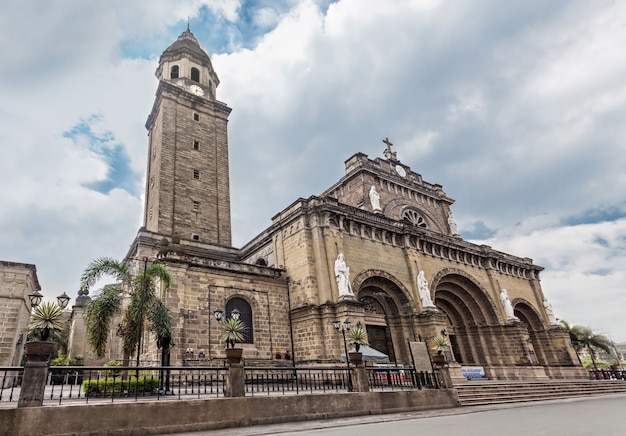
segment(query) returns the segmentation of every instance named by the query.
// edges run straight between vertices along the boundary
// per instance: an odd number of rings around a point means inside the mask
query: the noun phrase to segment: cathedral
[[[172,288],[161,296],[171,308],[176,345],[171,351],[171,365],[221,365],[225,357],[221,326],[213,314],[219,308],[227,317],[236,308],[247,328],[242,346],[246,365],[337,365],[344,350],[343,338],[332,323],[336,320],[362,324],[367,331],[369,346],[387,355],[394,364],[412,365],[410,343],[425,342],[430,350],[434,336],[444,336],[451,346],[447,361],[454,367],[481,367],[489,379],[585,378],[566,331],[559,326],[540,286],[540,268],[532,260],[497,251],[488,246],[469,243],[460,237],[450,208],[454,200],[448,197],[440,185],[429,183],[401,161],[388,138],[381,143],[382,156],[373,159],[359,152],[345,160],[345,175],[319,195],[298,199],[274,216],[268,228],[240,249],[232,247],[227,126],[231,108],[216,98],[219,80],[209,57],[188,28],[161,56],[155,73],[159,80],[154,103],[145,125],[148,131],[147,168],[143,224],[125,257],[139,272],[146,262],[162,262],[172,274]],[[75,309],[69,355],[85,355],[87,364],[91,362],[80,311],[86,295],[80,295]],[[144,333],[141,361],[158,363],[161,355],[148,331]],[[118,339],[112,336],[108,358],[122,358]]]

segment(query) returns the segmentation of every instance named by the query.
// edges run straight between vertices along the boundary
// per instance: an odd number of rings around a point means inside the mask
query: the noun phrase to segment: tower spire
[[[190,20],[188,15],[188,23],[187,30],[189,33],[190,29]]]

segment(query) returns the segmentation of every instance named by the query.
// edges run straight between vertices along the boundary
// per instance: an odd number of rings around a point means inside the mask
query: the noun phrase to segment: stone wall
[[[35,266],[28,264],[0,261],[0,366],[19,366],[23,351],[23,345],[26,340],[30,310],[29,294],[40,289]]]
[[[6,435],[19,436],[60,435],[71,434],[75,436],[99,434],[114,434],[118,436],[145,434],[162,434],[203,431],[237,427],[296,421],[337,418],[352,416],[450,408],[459,406],[457,392],[450,389],[433,390],[424,389],[416,391],[380,392],[327,394],[323,395],[273,396],[216,399],[187,401],[170,401],[135,403],[110,403],[106,404],[0,409],[0,427]]]

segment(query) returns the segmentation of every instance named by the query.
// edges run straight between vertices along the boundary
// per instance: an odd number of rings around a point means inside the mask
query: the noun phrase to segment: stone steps
[[[461,405],[480,405],[544,400],[596,395],[605,395],[619,393],[626,393],[626,381],[620,380],[602,380],[596,381],[580,380],[576,381],[514,382],[486,382],[461,384],[455,385]]]

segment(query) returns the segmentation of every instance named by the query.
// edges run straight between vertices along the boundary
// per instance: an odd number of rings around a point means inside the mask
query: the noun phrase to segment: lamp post
[[[349,331],[351,327],[351,322],[347,318],[342,325],[339,320],[333,321],[333,326],[337,331],[342,333],[343,339],[344,348],[346,360],[346,365],[348,369],[348,389],[351,390],[352,388],[352,383],[350,369],[348,354],[347,344],[346,339],[346,331]]]
[[[17,407],[38,407],[42,406],[44,397],[49,365],[48,359],[54,348],[54,342],[48,342],[47,337],[49,333],[55,333],[59,331],[54,325],[52,312],[46,321],[51,326],[42,328],[40,341],[30,341],[26,343],[26,348],[27,360],[24,366],[24,370],[21,382],[21,392]],[[36,290],[28,296],[31,307],[31,315],[33,310],[41,304],[43,296],[38,290]],[[70,299],[65,292],[57,298],[57,304],[61,311],[68,305]],[[55,310],[54,317],[57,318],[60,312]],[[40,317],[42,321],[45,315],[43,312]]]
[[[146,282],[146,275],[148,258],[147,260],[146,256],[143,260],[144,264],[141,292],[139,317],[138,332],[137,356],[136,359],[136,367],[139,368],[140,362],[141,341],[142,337],[143,317],[144,302],[145,298]]]

